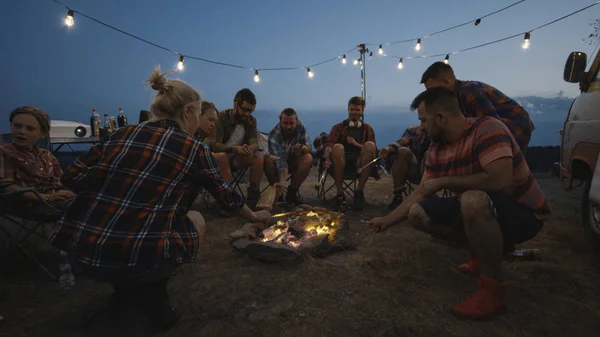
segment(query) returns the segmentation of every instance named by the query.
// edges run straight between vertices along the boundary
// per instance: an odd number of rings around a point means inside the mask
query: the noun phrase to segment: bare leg
[[[299,188],[309,174],[312,164],[313,159],[311,153],[307,153],[297,156],[299,157],[294,159],[298,161],[296,171],[293,176],[291,180],[290,187],[297,189]]]
[[[258,187],[260,184],[262,179],[264,163],[264,155],[260,154],[255,154],[252,158],[251,166],[250,171],[250,183],[253,184]]]
[[[402,147],[397,150],[393,163],[392,168],[392,173],[394,188],[394,190],[404,185],[407,180],[409,180],[411,171],[412,165],[416,165],[416,159],[414,155],[411,150],[405,147]]]
[[[364,144],[357,161],[358,167],[362,167],[370,162],[376,158],[376,145],[372,142],[369,141]],[[358,186],[356,191],[363,191],[364,188],[368,179],[371,174],[373,165],[368,167],[360,173]]]
[[[267,153],[264,157],[264,169],[265,175],[268,181],[269,185],[274,185],[277,181],[277,173],[278,175],[276,162],[270,158],[268,154]]]
[[[493,215],[489,200],[485,192],[474,190],[470,190],[463,193],[460,198],[461,206],[461,212],[464,218],[466,234],[471,248],[474,251],[481,266],[482,274],[486,276],[497,280],[501,280],[501,267],[503,248],[503,236],[499,224]]]
[[[344,171],[346,163],[344,151],[344,146],[340,144],[335,144],[332,149],[331,157],[334,174],[334,179],[338,195],[343,194],[343,183]]]
[[[229,156],[227,153],[221,153],[212,153],[219,167],[222,176],[229,185],[233,182],[233,178],[231,170]]]

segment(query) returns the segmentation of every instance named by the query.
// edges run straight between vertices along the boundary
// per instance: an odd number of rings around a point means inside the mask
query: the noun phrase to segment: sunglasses
[[[240,106],[239,107],[243,112],[247,113],[251,113],[255,110],[246,107]]]

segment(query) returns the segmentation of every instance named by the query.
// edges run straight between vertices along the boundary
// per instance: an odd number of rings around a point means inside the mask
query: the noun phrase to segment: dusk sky
[[[306,66],[341,54],[362,42],[376,44],[422,36],[478,17],[516,2],[512,0],[349,1],[333,0],[280,1],[106,0],[98,1],[64,0],[67,6],[126,31],[185,54],[257,68]],[[142,84],[157,64],[164,70],[175,68],[178,56],[151,46],[109,29],[76,14],[74,27],[64,26],[65,9],[48,0],[4,1],[0,15],[2,72],[0,110],[3,117],[18,105],[33,105],[48,111],[53,119],[87,120],[93,107],[101,113],[116,114],[119,107],[123,107],[132,120],[137,120],[139,110],[147,109],[155,92]],[[590,22],[600,15],[600,5],[532,33],[530,50],[521,49],[522,37],[452,56],[450,62],[459,78],[484,81],[511,95],[555,96],[560,90],[573,97],[578,94],[578,86],[564,82],[562,76],[565,61],[571,50],[591,53],[594,47],[581,40],[591,32]],[[258,97],[257,109],[280,110],[289,106],[301,112],[337,109],[344,111],[349,97],[360,94],[360,70],[351,63],[359,54],[354,52],[347,55],[349,62],[344,65],[338,60],[312,68],[315,77],[309,79],[305,70],[260,72],[261,83],[253,83],[253,71],[227,67],[186,59],[184,71],[173,75],[186,81],[200,91],[203,98],[214,102],[220,110],[231,107],[234,94],[239,88],[250,87]],[[385,46],[385,53],[400,56],[427,55],[450,52],[526,31],[590,4],[593,0],[529,0],[483,20],[479,26],[469,25],[423,40],[421,52],[414,52],[414,42]],[[378,56],[374,45],[374,57],[367,62],[368,111],[377,111],[378,106],[393,107],[406,112],[409,102],[424,88],[419,82],[422,72],[433,62],[444,58],[405,60],[403,70],[397,70],[397,59]]]

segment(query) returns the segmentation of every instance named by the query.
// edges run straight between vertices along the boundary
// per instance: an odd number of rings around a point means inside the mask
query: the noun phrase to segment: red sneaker
[[[482,275],[479,278],[478,289],[467,299],[453,307],[452,312],[460,318],[478,320],[484,319],[496,314],[501,314],[507,311],[505,296],[505,282],[500,282]]]

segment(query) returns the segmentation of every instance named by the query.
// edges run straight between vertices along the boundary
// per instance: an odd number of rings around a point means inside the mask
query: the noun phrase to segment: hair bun
[[[160,66],[157,66],[152,72],[151,77],[144,82],[149,82],[152,89],[156,90],[162,93],[168,91],[168,81],[169,81],[166,77],[166,75],[170,74],[172,72],[167,72],[161,73],[161,71]]]

